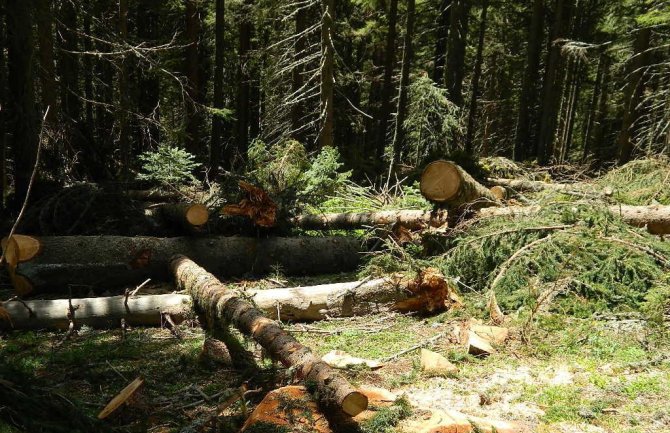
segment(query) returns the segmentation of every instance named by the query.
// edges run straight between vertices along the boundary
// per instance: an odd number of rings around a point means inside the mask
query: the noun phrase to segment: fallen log
[[[148,201],[159,202],[179,200],[183,196],[179,192],[173,191],[147,190],[129,190],[125,193],[130,199],[141,201]]]
[[[164,314],[169,314],[176,323],[181,321],[188,316],[192,309],[190,296],[175,294],[131,296],[127,298],[123,295],[119,296],[75,299],[70,300],[75,309],[74,324],[78,328],[84,325],[94,328],[117,328],[121,326],[121,319],[125,320],[126,324],[133,326],[161,326]],[[54,300],[12,301],[6,302],[2,305],[9,314],[9,320],[0,320],[0,329],[53,329],[68,330],[70,323],[68,316],[70,299],[58,299]]]
[[[500,187],[516,191],[539,192],[548,190],[568,195],[572,195],[582,197],[590,197],[594,198],[604,196],[610,196],[614,193],[612,187],[607,187],[600,189],[585,183],[554,183],[521,179],[488,178],[488,183]]]
[[[619,216],[626,223],[633,226],[647,229],[649,233],[659,235],[670,234],[670,206],[657,205],[645,206],[617,205],[607,207],[612,214]],[[482,209],[478,212],[480,217],[491,217],[508,216],[513,218],[534,215],[541,211],[541,206],[509,206],[511,207],[492,208]]]
[[[364,394],[355,390],[346,379],[334,370],[279,326],[277,322],[267,318],[251,303],[234,291],[228,289],[212,275],[185,256],[176,256],[171,260],[170,267],[175,277],[176,283],[193,297],[195,307],[202,311],[209,324],[223,326],[231,323],[244,334],[250,336],[265,349],[267,353],[287,367],[291,367],[307,383],[321,403],[326,407],[336,407],[352,417],[367,409],[368,399]]]
[[[198,203],[166,203],[159,207],[161,213],[164,218],[170,222],[181,227],[189,230],[193,228],[203,226],[209,219],[209,211],[205,205]]]
[[[41,247],[40,254],[16,266],[16,276],[28,284],[28,291],[54,289],[65,290],[69,287],[95,288],[100,290],[138,284],[147,279],[169,280],[167,268],[170,257],[180,252],[195,258],[218,276],[239,276],[247,274],[264,274],[278,269],[289,275],[333,273],[353,270],[358,266],[362,247],[360,240],[350,237],[269,238],[263,239],[239,237],[187,237],[165,238],[105,236],[73,236],[69,237],[37,237]]]
[[[427,269],[415,278],[392,277],[370,280],[302,287],[244,291],[243,295],[251,299],[255,306],[269,318],[291,321],[310,321],[321,320],[331,317],[351,317],[390,311],[422,313],[432,313],[444,310],[454,304],[454,290],[443,276],[435,271]],[[77,328],[83,325],[95,328],[119,328],[122,319],[132,326],[159,326],[163,314],[170,314],[177,323],[190,312],[192,303],[190,296],[177,294],[131,296],[126,300],[125,296],[73,299],[72,304],[76,308],[75,320]],[[11,301],[4,304],[11,321],[0,322],[0,329],[68,329],[69,321],[68,317],[69,299],[49,300]]]
[[[446,211],[442,210],[433,212],[424,210],[391,210],[387,211],[383,211],[359,213],[334,213],[303,215],[296,217],[291,220],[292,224],[303,229],[310,230],[337,230],[358,229],[366,227],[399,224],[409,229],[414,230],[430,227],[439,227],[448,223],[448,215]]]
[[[499,205],[499,202],[494,194],[487,188],[479,183],[458,165],[449,161],[439,160],[431,163],[424,169],[420,181],[420,190],[423,196],[428,200],[435,203],[444,204],[451,208],[458,208],[468,205],[477,208]]]

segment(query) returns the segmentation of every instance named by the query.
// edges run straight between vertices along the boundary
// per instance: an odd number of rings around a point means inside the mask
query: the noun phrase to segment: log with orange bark
[[[367,408],[368,401],[366,396],[354,388],[346,379],[324,362],[307,347],[300,343],[276,322],[268,318],[241,294],[224,286],[219,280],[185,256],[175,256],[171,261],[171,269],[178,285],[192,296],[196,308],[200,310],[210,327],[219,327],[231,324],[244,334],[251,337],[265,349],[267,353],[287,367],[292,368],[296,373],[309,387],[325,407],[337,408],[351,416],[355,416]]]

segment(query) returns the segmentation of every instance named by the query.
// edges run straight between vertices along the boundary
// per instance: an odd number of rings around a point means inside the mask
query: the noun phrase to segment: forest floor
[[[411,423],[423,418],[429,409],[457,410],[468,415],[511,421],[520,421],[536,432],[588,432],[639,433],[668,431],[670,427],[670,402],[666,397],[670,384],[670,355],[667,349],[670,339],[667,329],[649,325],[637,316],[599,316],[593,319],[580,319],[557,313],[540,315],[531,324],[510,318],[510,339],[488,358],[473,357],[450,336],[453,326],[467,319],[466,311],[456,310],[427,318],[390,314],[299,324],[286,325],[300,340],[322,356],[334,348],[365,359],[385,359],[441,333],[446,334],[427,348],[442,354],[459,367],[459,373],[448,377],[428,377],[420,370],[418,349],[402,355],[373,371],[363,367],[345,371],[355,384],[383,387],[406,397],[415,409],[410,417],[395,428],[379,432],[411,431]],[[65,341],[63,333],[43,332],[12,332],[0,341],[0,358],[11,363],[57,395],[64,396],[93,417],[128,383],[140,375],[146,380],[141,398],[109,421],[121,431],[179,432],[203,432],[234,431],[231,425],[242,420],[259,399],[253,394],[220,413],[218,408],[245,379],[239,373],[200,359],[205,333],[198,327],[182,326],[180,339],[166,329],[143,329],[99,331],[85,329]],[[274,367],[255,350],[270,382],[274,380]],[[465,304],[480,305],[481,295],[465,294]],[[6,425],[0,431],[13,432]]]

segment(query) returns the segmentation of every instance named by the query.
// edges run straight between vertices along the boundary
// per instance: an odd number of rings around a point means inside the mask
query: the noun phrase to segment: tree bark
[[[441,0],[438,19],[434,61],[433,80],[436,85],[441,86],[443,85],[444,70],[447,54],[447,46],[452,0]]]
[[[407,114],[408,96],[408,92],[410,77],[410,70],[412,62],[413,52],[412,40],[414,36],[415,6],[415,0],[407,0],[406,24],[404,40],[404,45],[398,101],[397,112],[393,142],[393,155],[394,161],[399,162],[403,145],[405,141],[405,132],[404,125]]]
[[[522,84],[519,106],[519,111],[514,151],[514,159],[518,161],[524,160],[528,157],[537,156],[537,134],[532,133],[536,120],[535,109],[538,97],[537,84],[539,80],[539,75],[541,48],[541,43],[543,32],[544,10],[544,0],[533,0],[530,25],[528,30],[526,66]]]
[[[379,125],[376,150],[376,154],[378,158],[382,158],[385,150],[388,127],[388,121],[390,116],[391,106],[391,101],[393,93],[393,75],[395,64],[396,38],[397,30],[398,0],[390,0],[390,5],[388,15],[388,26],[384,56],[384,69],[383,88],[381,98],[381,107],[379,113]]]
[[[130,138],[129,115],[130,110],[129,87],[128,77],[129,61],[125,53],[120,60],[119,71],[119,108],[118,112],[119,132],[119,147],[121,163],[121,177],[122,181],[127,182],[130,176],[131,147]],[[118,30],[120,39],[126,43],[128,39],[128,0],[119,0],[119,6],[118,13],[119,23]]]
[[[480,26],[479,30],[477,51],[472,82],[472,91],[469,109],[467,131],[465,145],[465,150],[467,154],[473,154],[474,145],[473,147],[475,123],[477,112],[477,104],[479,96],[479,88],[483,59],[483,53],[486,30],[487,22],[487,15],[489,4],[489,0],[483,0],[480,18]]]
[[[7,19],[8,75],[9,98],[8,103],[8,116],[13,132],[13,143],[15,174],[14,200],[18,208],[25,198],[36,158],[38,146],[37,118],[35,107],[33,80],[33,48],[31,2],[23,0],[7,0],[6,7]]]
[[[213,93],[213,107],[220,110],[224,108],[224,92],[223,94],[224,82],[225,40],[225,0],[216,0],[215,13],[215,55]],[[217,114],[212,115],[212,125],[209,160],[210,170],[210,175],[213,179],[217,174],[221,163],[222,149],[223,118]]]
[[[201,152],[199,143],[201,122],[199,104],[203,102],[200,93],[201,80],[200,71],[200,46],[201,22],[200,13],[197,0],[186,0],[185,16],[186,24],[185,35],[187,40],[187,44],[185,59],[185,69],[187,81],[185,88],[187,96],[185,103],[185,117],[186,149],[191,153],[198,156]]]
[[[163,280],[168,279],[167,266],[170,257],[178,253],[185,253],[195,258],[217,275],[226,276],[267,273],[279,270],[287,274],[309,274],[330,273],[355,270],[360,261],[361,242],[357,239],[348,237],[270,238],[263,239],[236,237],[187,237],[165,238],[107,236],[38,237],[42,247],[41,253],[32,260],[19,264],[17,274],[25,278],[34,291],[47,290],[65,290],[69,286],[87,289],[106,289],[141,283],[148,278]]]
[[[58,111],[56,91],[57,87],[55,81],[56,73],[55,73],[54,50],[53,17],[52,0],[38,0],[36,4],[36,18],[38,30],[39,59],[40,71],[40,83],[43,108],[49,107],[49,111],[45,120],[49,124],[53,125],[54,121],[58,118]]]
[[[561,47],[556,43],[562,38],[566,36],[569,22],[568,3],[573,0],[557,0],[556,5],[554,22],[551,30],[549,51],[544,82],[541,118],[539,128],[537,154],[539,163],[544,166],[549,162],[552,154],[556,128],[559,99],[562,92],[562,79],[560,72],[562,63],[561,54]]]
[[[446,87],[448,91],[449,99],[457,106],[462,107],[464,102],[462,90],[465,67],[465,60],[468,29],[468,21],[471,4],[469,0],[452,0],[452,9],[450,17],[450,23],[447,62],[447,68]]]
[[[109,297],[71,299],[72,304],[75,309],[74,320],[75,327],[88,326],[94,328],[119,328],[123,319],[127,325],[136,326],[159,326],[164,323],[163,314],[169,314],[175,323],[179,323],[192,312],[191,297],[187,295],[170,294],[156,295],[128,296],[127,303],[124,295]],[[0,320],[0,329],[56,329],[65,330],[69,329],[70,322],[68,318],[69,304],[70,300],[66,299],[50,300],[17,301],[5,302],[3,306],[11,316],[9,321]]]
[[[8,134],[5,110],[1,110],[0,113],[0,210],[6,211],[7,203],[7,197],[9,193],[8,175],[7,168],[9,156],[8,147],[9,141],[7,138]],[[7,101],[7,82],[5,49],[0,49],[0,101]],[[6,33],[5,18],[5,10],[6,4],[5,0],[0,0],[0,9],[3,13],[0,13],[0,46],[4,47],[8,46],[8,41]]]
[[[178,256],[171,260],[170,267],[178,285],[192,295],[195,307],[203,312],[209,324],[232,324],[244,334],[251,337],[271,355],[285,366],[295,369],[297,375],[307,383],[312,392],[325,407],[336,408],[351,416],[355,416],[367,408],[367,397],[353,388],[348,381],[280,327],[278,323],[267,318],[248,301],[237,293],[228,289],[212,275],[186,257]]]
[[[335,4],[334,0],[322,0],[322,13],[323,13],[321,29],[321,63],[320,104],[321,121],[319,137],[319,147],[334,146],[334,50],[333,39],[335,12]]]
[[[297,217],[292,220],[292,224],[306,230],[340,230],[357,229],[374,226],[390,226],[397,224],[412,230],[430,227],[439,227],[448,223],[447,213],[443,211],[434,212],[422,210],[391,210],[384,211],[361,213],[335,213],[304,215]]]
[[[633,47],[634,55],[629,61],[628,75],[626,80],[627,84],[624,93],[624,99],[626,104],[621,129],[617,138],[618,156],[618,160],[619,164],[623,164],[629,161],[633,154],[634,148],[634,130],[635,124],[640,114],[639,106],[644,90],[644,78],[646,74],[645,67],[648,66],[651,57],[648,51],[650,47],[651,35],[651,28],[642,28],[637,31]]]
[[[239,294],[249,298],[253,304],[269,318],[285,321],[315,321],[335,317],[361,316],[391,311],[419,313],[427,313],[444,310],[451,302],[449,285],[438,286],[437,291],[431,286],[422,286],[411,279],[391,277],[365,281],[358,281],[302,287],[255,290],[245,290]],[[117,328],[121,326],[121,318],[129,325],[146,326],[158,326],[163,323],[162,314],[170,314],[172,319],[177,323],[189,316],[192,307],[191,296],[181,294],[161,294],[156,295],[128,296],[127,304],[125,295],[119,296],[73,299],[71,304],[76,308],[74,320],[77,328],[84,325],[96,328]],[[11,321],[0,321],[0,329],[69,329],[67,314],[69,307],[68,299],[5,302],[3,306],[10,315]]]
[[[242,6],[242,15],[239,21],[239,46],[238,53],[239,57],[238,68],[237,99],[237,148],[235,154],[231,155],[227,155],[226,160],[234,161],[240,158],[245,161],[249,144],[250,84],[251,79],[249,67],[251,44],[251,37],[253,29],[253,25],[251,19],[251,7],[253,4],[253,0],[245,0]]]
[[[480,184],[459,166],[452,162],[439,160],[428,165],[423,171],[420,182],[420,189],[423,196],[428,200],[435,203],[445,204],[451,208],[460,208],[467,205],[475,208],[485,206],[497,205],[499,202],[489,189]]]
[[[605,74],[604,72],[608,67],[609,57],[603,51],[600,55],[597,70],[596,79],[589,108],[588,117],[583,137],[583,144],[582,163],[584,163],[588,157],[592,148],[591,144],[593,136],[594,125],[598,120],[598,116],[599,102],[601,97],[602,89],[604,84],[603,79]]]

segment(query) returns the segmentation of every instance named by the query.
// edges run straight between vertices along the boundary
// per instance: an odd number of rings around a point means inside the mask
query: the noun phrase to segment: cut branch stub
[[[425,168],[421,176],[420,183],[420,189],[423,196],[430,201],[435,203],[447,205],[452,208],[456,208],[466,205],[474,204],[478,207],[490,206],[498,204],[498,200],[487,188],[480,184],[458,165],[452,162],[443,160],[439,160],[431,163]]]
[[[178,286],[191,294],[195,306],[203,312],[207,323],[222,326],[231,324],[244,334],[250,336],[268,352],[272,357],[288,367],[293,367],[297,373],[314,392],[325,407],[336,407],[353,417],[367,408],[367,397],[352,387],[346,379],[334,370],[287,332],[280,327],[278,323],[265,317],[256,307],[235,291],[227,289],[219,280],[185,256],[175,256],[171,261],[171,268]]]

